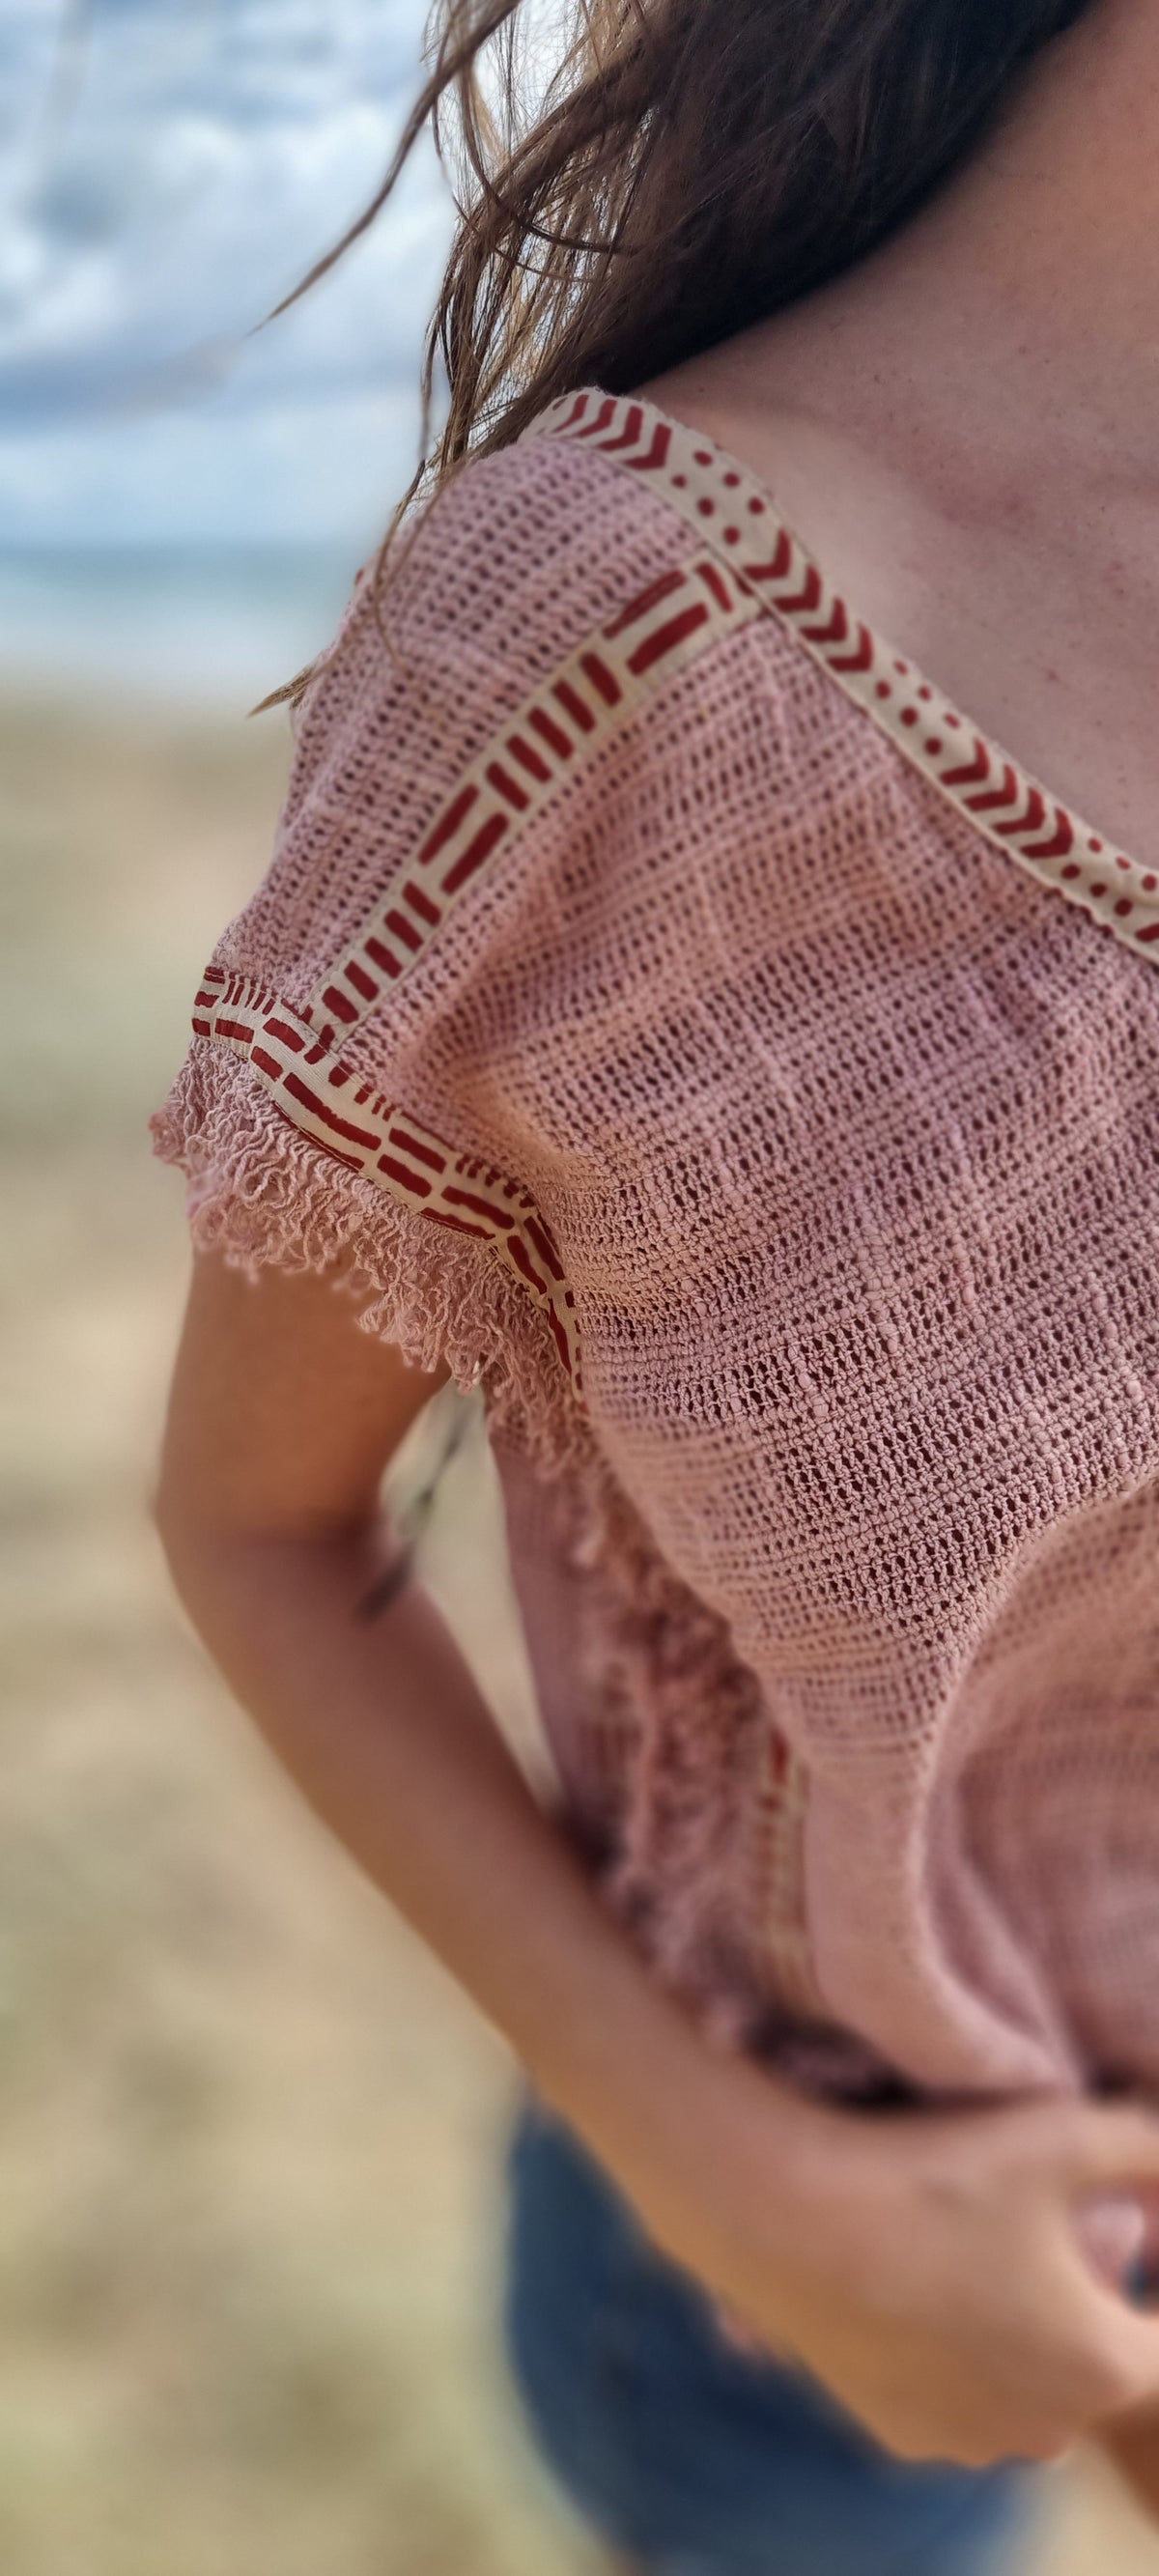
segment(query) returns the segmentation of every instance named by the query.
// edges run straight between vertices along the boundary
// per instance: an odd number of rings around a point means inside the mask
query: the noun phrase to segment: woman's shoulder
[[[576,823],[618,859],[633,799],[653,799],[659,773],[681,758],[682,727],[666,723],[641,739],[669,679],[711,640],[720,609],[693,564],[697,532],[603,454],[569,440],[534,433],[464,462],[400,536],[384,582],[363,571],[336,636],[315,667],[296,714],[293,760],[269,866],[245,907],[224,930],[210,963],[213,976],[256,975],[327,1033],[373,1031],[387,1009],[394,1038],[446,1011],[454,993],[477,986],[502,960],[531,908],[572,916]],[[692,621],[680,587],[691,578],[696,595]]]
[[[369,567],[360,576],[351,616],[371,654],[394,641],[419,678],[461,706],[464,686],[484,720],[492,700],[526,692],[589,635],[594,637],[642,587],[691,551],[695,538],[663,502],[599,451],[541,432],[539,423],[504,448],[468,457],[397,537],[383,585]]]
[[[404,536],[390,579],[377,590],[369,567],[301,699],[288,787],[268,867],[246,905],[224,928],[194,995],[191,1048],[152,1124],[156,1151],[188,1172],[195,1241],[253,1266],[269,1260],[296,1270],[348,1249],[359,1281],[374,1286],[376,1327],[427,1366],[448,1355],[463,1384],[481,1352],[506,1388],[521,1383],[528,1411],[550,1412],[548,1383],[576,1372],[572,1299],[539,1196],[561,1156],[541,1132],[534,1064],[559,1054],[577,909],[567,898],[573,780],[591,812],[592,759],[613,716],[622,606],[678,560],[684,532],[597,457],[531,438],[465,463]]]
[[[423,885],[458,894],[479,850],[510,853],[542,816],[582,782],[588,813],[599,759],[634,720],[648,720],[672,679],[734,622],[719,574],[705,578],[696,531],[656,493],[598,449],[534,430],[506,447],[468,459],[397,538],[382,581],[365,568],[333,643],[321,656],[297,712],[293,766],[279,840],[299,909],[309,876],[325,915],[325,934],[338,936],[374,881],[396,876],[403,851],[411,851]]]

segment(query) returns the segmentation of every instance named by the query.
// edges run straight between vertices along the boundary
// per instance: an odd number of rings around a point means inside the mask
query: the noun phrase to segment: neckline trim
[[[1153,964],[1159,965],[1159,871],[1146,868],[1063,804],[850,607],[782,516],[770,490],[709,434],[693,430],[641,396],[613,396],[587,385],[557,399],[534,418],[520,435],[550,437],[592,447],[661,495],[796,638],[810,655],[972,827],[1042,885],[1062,896]]]

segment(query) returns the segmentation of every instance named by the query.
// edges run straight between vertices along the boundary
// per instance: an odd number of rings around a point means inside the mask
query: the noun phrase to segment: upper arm
[[[171,1387],[161,1458],[156,1517],[168,1536],[185,1524],[266,1536],[318,1536],[365,1519],[373,1511],[384,1467],[420,1409],[450,1374],[445,1366],[431,1372],[406,1364],[398,1348],[359,1327],[355,1306],[338,1284],[339,1264],[317,1273],[264,1268],[252,1280],[214,1253],[196,1254]]]

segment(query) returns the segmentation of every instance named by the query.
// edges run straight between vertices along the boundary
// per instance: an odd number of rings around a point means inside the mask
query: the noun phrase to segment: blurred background
[[[454,214],[432,150],[418,153],[388,216],[298,308],[255,334],[253,327],[357,213],[379,180],[421,71],[418,0],[0,0],[0,824],[3,846],[1,1375],[5,1422],[0,1859],[0,2568],[12,2576],[577,2576],[602,2563],[530,2453],[498,2352],[495,2318],[502,2216],[500,2161],[515,2081],[503,2050],[309,1813],[219,1684],[170,1596],[145,1507],[188,1264],[179,1178],[151,1160],[145,1122],[185,1051],[191,995],[214,938],[264,870],[289,760],[286,713],[244,713],[324,644],[417,459],[419,352]],[[535,1713],[509,1599],[487,1452],[476,1434],[454,1458],[423,1548],[423,1568],[518,1745],[533,1746]],[[1104,2470],[1079,2458],[1051,2477],[1041,2576],[1159,2576],[1159,2549]]]

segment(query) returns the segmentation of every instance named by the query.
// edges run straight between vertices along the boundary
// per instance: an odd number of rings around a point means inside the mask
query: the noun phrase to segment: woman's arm
[[[357,1329],[349,1302],[329,1280],[264,1271],[255,1284],[209,1255],[197,1258],[169,1408],[155,1513],[178,1591],[216,1663],[314,1809],[440,1957],[638,2207],[657,2241],[778,2344],[788,2343],[887,2444],[908,2455],[984,2460],[1012,2451],[1050,2455],[1097,2418],[1159,2386],[1159,2327],[1135,2317],[1083,2264],[1071,2219],[1079,2195],[1135,2179],[1159,2192],[1159,2124],[1141,2110],[1046,2102],[960,2115],[861,2120],[808,2103],[750,2063],[717,2055],[647,1972],[524,1782],[434,1604],[411,1583],[374,1616],[366,1608],[386,1561],[377,1497],[383,1466],[438,1379],[405,1368],[397,1352]]]
[[[155,1513],[178,1593],[215,1662],[317,1813],[470,1992],[544,2091],[620,2169],[638,2178],[677,2095],[690,2086],[704,2053],[685,2017],[654,1986],[525,1781],[436,1605],[414,1580],[379,1609],[375,1597],[394,1550],[378,1504],[383,1467],[441,1378],[405,1366],[396,1350],[357,1329],[350,1304],[326,1279],[263,1272],[254,1285],[213,1257],[197,1259],[170,1398]]]
[[[1154,2523],[1159,2525],[1159,2404],[1153,2399],[1139,2408],[1132,2409],[1101,2427],[1098,2438],[1101,2447],[1114,2463],[1137,2504]]]

